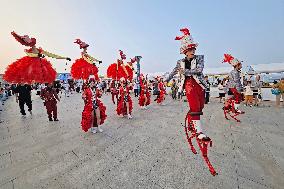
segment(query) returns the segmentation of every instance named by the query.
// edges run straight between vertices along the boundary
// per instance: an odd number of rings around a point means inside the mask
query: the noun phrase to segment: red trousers
[[[184,86],[185,87],[186,95],[189,105],[191,113],[192,112],[202,112],[203,108],[204,108],[205,98],[205,92],[203,88],[197,83],[195,79],[190,77],[191,78],[186,78]],[[193,117],[192,115],[192,120],[200,120],[200,115],[194,115]]]
[[[49,118],[52,118],[52,114],[54,119],[57,119],[57,101],[55,100],[51,100],[49,101],[45,101],[45,104],[47,112]]]
[[[116,96],[116,103],[118,98],[118,93],[117,92],[113,93],[115,92],[110,93],[112,94],[112,100],[115,105],[115,99],[114,99]]]
[[[240,92],[237,92],[239,91],[235,88],[229,88],[230,93],[233,94],[235,101],[236,104],[240,104],[242,100],[242,96]]]

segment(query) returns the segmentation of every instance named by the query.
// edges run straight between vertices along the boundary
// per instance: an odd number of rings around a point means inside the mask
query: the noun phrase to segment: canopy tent
[[[244,72],[250,74],[253,72],[254,73],[279,73],[284,72],[284,63],[273,63],[269,64],[263,64],[251,65],[247,67],[248,69],[248,70]],[[227,67],[209,68],[204,68],[204,74],[209,75],[225,75],[229,73],[232,69],[232,67],[230,66],[225,66]]]

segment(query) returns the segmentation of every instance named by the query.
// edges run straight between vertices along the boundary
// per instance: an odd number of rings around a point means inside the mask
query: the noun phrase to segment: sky
[[[15,31],[21,35],[27,34],[37,39],[37,46],[56,54],[70,57],[73,60],[66,65],[66,61],[50,59],[57,72],[68,72],[75,59],[80,58],[80,50],[77,44],[72,43],[77,37],[89,44],[88,53],[92,56],[102,60],[103,64],[99,66],[100,74],[105,74],[107,67],[119,57],[118,49],[123,50],[128,59],[138,55],[142,56],[141,63],[142,73],[171,71],[177,60],[183,57],[179,52],[180,42],[173,39],[180,34],[179,28],[188,27],[195,41],[199,43],[196,54],[205,54],[205,68],[222,67],[223,53],[230,53],[239,59],[244,61],[244,65],[278,63],[284,63],[284,0],[178,0],[66,0],[15,0],[11,1],[0,0],[0,73],[4,72],[7,66],[17,59],[25,56],[24,51],[26,47],[17,42],[11,35],[10,31]]]

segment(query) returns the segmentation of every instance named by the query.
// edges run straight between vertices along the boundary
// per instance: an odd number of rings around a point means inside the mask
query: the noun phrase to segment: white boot
[[[244,113],[239,109],[240,105],[241,104],[236,104],[234,101],[234,106],[235,110],[239,113]]]
[[[196,133],[199,134],[198,137],[198,139],[203,140],[201,139],[208,138],[205,134],[202,133],[201,121],[199,120],[192,120],[196,130]]]

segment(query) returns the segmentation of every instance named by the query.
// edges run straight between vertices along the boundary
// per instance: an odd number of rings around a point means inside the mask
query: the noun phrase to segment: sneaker
[[[128,115],[128,119],[132,119],[133,118],[129,113]]]
[[[240,110],[236,110],[237,113],[244,114],[245,112]]]
[[[197,138],[203,141],[210,141],[210,138],[204,134],[203,133],[199,133]]]
[[[97,128],[93,127],[92,129],[91,127],[91,132],[94,134],[98,133],[97,132]]]
[[[144,109],[147,110],[148,109],[145,105]]]
[[[58,118],[54,118],[54,121],[59,121]]]
[[[53,119],[51,118],[49,118],[49,121],[53,121]]]
[[[99,126],[97,130],[101,133],[103,132],[103,128],[102,130]]]

